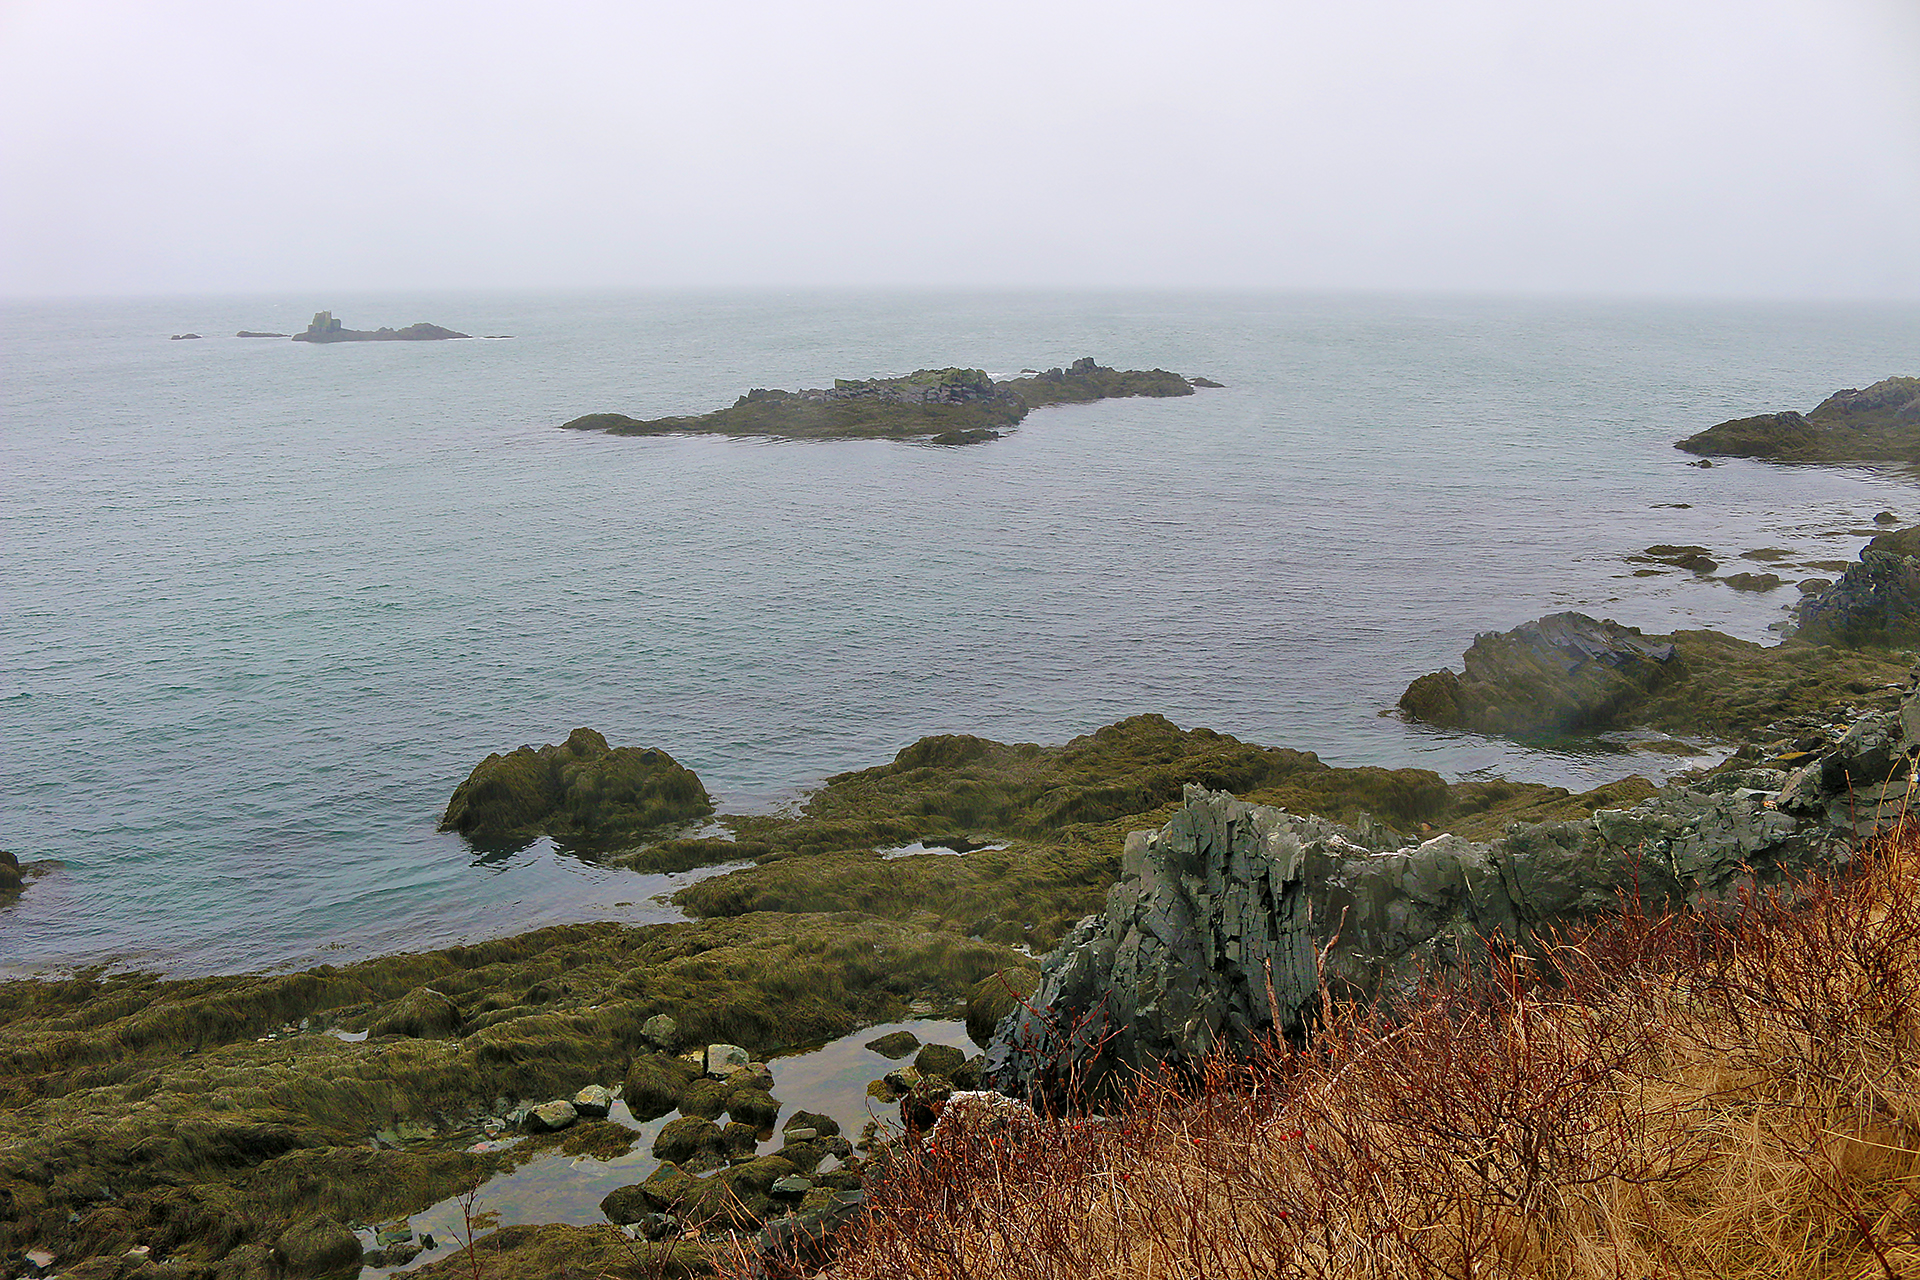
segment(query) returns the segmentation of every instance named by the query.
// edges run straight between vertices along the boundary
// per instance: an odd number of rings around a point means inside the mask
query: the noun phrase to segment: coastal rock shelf
[[[976,444],[997,438],[1037,407],[1128,397],[1170,397],[1192,395],[1196,386],[1220,386],[1206,379],[1193,380],[1164,370],[1122,371],[1097,365],[1089,356],[1068,366],[997,382],[979,369],[952,368],[920,370],[902,377],[859,380],[837,379],[832,387],[795,391],[752,389],[727,408],[700,415],[641,420],[610,412],[588,414],[562,424],[563,428],[631,436],[689,433],[800,438],[850,438],[923,439],[942,445]]]
[[[1788,462],[1823,463],[1894,461],[1920,467],[1920,377],[1890,377],[1865,388],[1838,391],[1805,415],[1795,411],[1764,414],[1720,423],[1676,443],[1676,448],[1704,457],[1733,456]]]

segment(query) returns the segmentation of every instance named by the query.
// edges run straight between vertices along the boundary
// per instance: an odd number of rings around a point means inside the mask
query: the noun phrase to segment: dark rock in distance
[[[472,336],[426,322],[419,322],[397,330],[385,327],[372,331],[346,330],[330,311],[316,312],[307,331],[292,336],[292,340],[314,343],[329,343],[363,341],[409,341],[463,339]]]
[[[202,339],[202,335],[195,333],[187,333],[183,334],[175,334],[171,336],[171,340],[176,341]]]
[[[489,755],[454,792],[439,828],[457,832],[482,847],[522,848],[543,833],[565,842],[590,846],[606,844],[651,829],[704,817],[714,812],[711,800],[697,776],[663,751],[651,748],[611,748],[601,734],[585,728],[573,730],[564,744],[519,748],[505,755]]]
[[[962,368],[925,369],[900,377],[873,379],[837,379],[832,387],[797,391],[753,388],[727,408],[700,415],[638,420],[620,413],[590,413],[561,424],[563,428],[637,436],[688,433],[813,438],[927,439],[936,444],[963,445],[999,438],[1001,430],[1020,423],[1031,409],[1055,404],[1086,403],[1116,397],[1193,395],[1193,383],[1165,370],[1121,371],[1098,365],[1087,356],[1067,367],[997,383],[982,370]]]
[[[1411,718],[1440,726],[1465,728],[1486,733],[1534,735],[1568,732],[1607,725],[1623,705],[1639,699],[1669,678],[1674,669],[1674,645],[1644,638],[1639,630],[1572,612],[1551,615],[1506,632],[1480,634],[1465,654],[1462,675],[1444,669],[1416,679],[1403,694],[1398,705]]]
[[[281,332],[274,332],[242,330],[237,332],[235,336],[241,338],[289,338],[289,334]]]
[[[1720,423],[1676,443],[1677,449],[1706,456],[1736,456],[1790,462],[1836,463],[1891,460],[1920,465],[1920,377],[1891,377],[1860,390],[1838,391],[1807,414],[1792,411],[1764,414]]]
[[[1763,573],[1741,572],[1726,576],[1722,581],[1736,590],[1759,592],[1771,591],[1784,584],[1784,579],[1772,573]]]
[[[1226,385],[1209,378],[1198,376],[1191,376],[1188,380],[1194,387],[1206,389],[1221,389]]]
[[[17,857],[10,851],[0,850],[0,904],[20,895],[24,888],[25,879],[21,871]]]

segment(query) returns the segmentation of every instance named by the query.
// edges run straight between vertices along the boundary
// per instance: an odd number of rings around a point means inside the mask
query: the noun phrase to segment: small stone
[[[641,1027],[641,1037],[655,1047],[665,1052],[672,1053],[678,1049],[680,1041],[680,1032],[676,1021],[667,1014],[656,1014],[646,1020]]]
[[[890,1059],[898,1059],[909,1056],[921,1043],[911,1031],[901,1030],[878,1037],[865,1043],[864,1048]]]
[[[376,1233],[376,1244],[381,1247],[409,1242],[413,1239],[413,1231],[409,1223],[403,1221],[380,1226]]]
[[[613,1097],[611,1090],[599,1085],[588,1085],[577,1092],[571,1103],[579,1116],[587,1118],[606,1118],[610,1113]]]
[[[523,1127],[533,1132],[553,1132],[565,1129],[578,1121],[579,1114],[571,1102],[564,1100],[557,1100],[538,1105],[529,1110],[523,1122]]]
[[[785,1130],[782,1136],[785,1142],[792,1143],[810,1141],[818,1137],[818,1131],[811,1127],[796,1127]]]
[[[716,1078],[723,1079],[734,1070],[749,1065],[751,1057],[747,1050],[737,1045],[718,1043],[707,1046],[704,1069],[707,1074]]]
[[[794,1174],[780,1177],[771,1182],[772,1193],[786,1195],[803,1195],[814,1188],[813,1180],[802,1175]]]

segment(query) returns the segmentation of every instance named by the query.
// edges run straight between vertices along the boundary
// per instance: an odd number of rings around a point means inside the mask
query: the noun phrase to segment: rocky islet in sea
[[[1222,384],[1205,379],[1192,380],[1163,370],[1121,371],[1099,365],[1089,356],[1069,365],[998,382],[981,370],[956,367],[920,370],[897,378],[836,379],[832,387],[795,391],[751,389],[727,408],[700,415],[638,420],[621,413],[592,413],[567,421],[562,428],[624,436],[645,436],[688,433],[797,438],[860,438],[917,439],[938,445],[976,444],[1000,438],[1002,432],[1020,423],[1033,408],[1127,397],[1172,397],[1193,395],[1196,386],[1217,387]]]
[[[1412,967],[1493,935],[1519,946],[1556,922],[1607,908],[1629,874],[1678,902],[1709,901],[1746,883],[1835,860],[1903,804],[1920,726],[1905,655],[1918,559],[1911,530],[1885,534],[1799,610],[1800,636],[1771,649],[1702,631],[1655,638],[1603,620],[1561,615],[1474,642],[1482,652],[1423,706],[1479,731],[1550,734],[1640,723],[1740,744],[1727,764],[1663,788],[1634,777],[1588,793],[1409,769],[1337,768],[1302,753],[1139,715],[1055,748],[944,734],[908,745],[890,762],[830,779],[793,815],[721,815],[711,829],[705,788],[664,751],[612,747],[590,731],[484,762],[447,818],[483,841],[566,835],[615,866],[734,866],[675,895],[694,920],[640,929],[598,923],[300,973],[167,981],[135,973],[92,973],[0,985],[0,1248],[15,1271],[184,1277],[352,1274],[368,1230],[483,1181],[514,1158],[495,1134],[597,1150],[614,1082],[632,1114],[690,1118],[662,1151],[685,1154],[614,1204],[653,1264],[693,1258],[684,1238],[723,1197],[758,1220],[709,1223],[787,1245],[859,1212],[857,1151],[838,1157],[836,1117],[787,1113],[773,1154],[748,1154],[741,1125],[780,1124],[771,1053],[913,1014],[962,1014],[1005,1088],[1045,1093],[1076,1048],[1035,1038],[1031,1010],[1074,1011],[1118,979],[1133,995],[1125,1062],[1186,1061],[1299,1006],[1304,946],[1327,947],[1333,978],[1352,994],[1391,989]],[[875,1086],[912,1131],[983,1064],[924,1046]],[[613,1247],[589,1228],[517,1225],[487,1237],[501,1264],[530,1275]],[[1330,940],[1299,924],[1345,911],[1354,928]],[[1249,999],[1248,974],[1272,961],[1276,999]],[[906,844],[972,850],[963,857],[884,857]],[[648,780],[670,782],[665,806],[647,807]]]

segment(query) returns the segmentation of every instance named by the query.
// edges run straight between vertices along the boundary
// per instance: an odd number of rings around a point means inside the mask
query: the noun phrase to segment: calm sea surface
[[[1384,714],[1410,678],[1457,659],[1474,634],[1575,607],[1657,631],[1701,624],[1764,639],[1796,593],[1745,594],[1682,574],[1635,579],[1621,557],[1657,542],[1851,559],[1876,511],[1920,521],[1920,489],[1887,472],[1687,465],[1670,441],[1733,415],[1811,405],[1835,389],[1920,371],[1920,309],[1222,295],[661,295],[343,296],[9,305],[0,325],[0,847],[59,864],[0,914],[0,970],[102,961],[186,973],[293,965],[494,935],[567,919],[669,919],[655,897],[678,882],[589,866],[545,845],[489,861],[433,828],[451,790],[485,754],[595,726],[615,743],[660,746],[696,770],[729,809],[767,808],[833,772],[880,762],[922,734],[955,731],[1053,744],[1143,710],[1349,764],[1417,765],[1586,785],[1661,761],[1589,750],[1544,751],[1412,727]],[[1039,410],[1008,438],[980,447],[598,437],[555,430],[568,417],[609,408],[645,417],[714,409],[744,391],[962,363],[1006,375],[1087,355],[1116,367],[1165,367],[1228,384],[1195,397]],[[322,306],[357,328],[424,320],[513,340],[318,346],[228,337],[240,328],[296,331]]]

